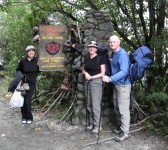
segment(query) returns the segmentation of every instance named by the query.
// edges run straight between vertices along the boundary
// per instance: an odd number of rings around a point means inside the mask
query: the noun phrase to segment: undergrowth
[[[12,96],[12,93],[10,92],[8,92],[8,87],[10,83],[12,80],[13,79],[9,76],[8,76],[6,72],[2,71],[0,71],[0,86],[1,84],[0,89],[1,92],[0,93],[0,98],[3,98],[4,101],[9,101],[11,96]]]
[[[150,117],[146,125],[147,128],[156,132],[156,133],[161,135],[168,139],[168,125],[167,127],[168,121],[168,96],[167,94],[163,92],[159,92],[147,93],[144,91],[140,91],[137,93],[137,97],[140,104],[148,106],[147,113]]]

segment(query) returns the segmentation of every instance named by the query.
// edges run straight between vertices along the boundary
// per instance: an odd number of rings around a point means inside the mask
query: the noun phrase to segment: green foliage
[[[149,111],[153,113],[154,113],[162,111],[166,111],[165,110],[168,106],[168,95],[165,93],[160,92],[157,92],[153,93],[147,96],[146,98],[146,102],[150,104],[148,105],[153,107],[150,107]]]
[[[148,107],[149,113],[153,114],[154,113],[159,113],[166,112],[168,108],[168,96],[167,94],[162,92],[158,92],[148,93],[142,90],[140,91],[136,94],[136,96],[137,98],[140,103],[140,104],[144,105],[148,105]],[[168,115],[166,114],[165,114],[166,116]]]
[[[65,74],[65,72],[58,72],[52,71],[54,72],[41,72],[38,77],[37,82],[37,96],[36,98],[38,99],[39,105],[43,106],[46,102],[47,101],[49,100],[52,95],[60,86],[64,78]],[[55,99],[57,95],[51,100],[51,102]]]
[[[33,44],[32,40],[31,42],[32,34],[32,25],[30,24],[31,16],[32,16],[31,13],[29,5],[24,5],[18,4],[17,6],[13,5],[9,6],[7,9],[7,13],[5,12],[1,12],[2,14],[0,17],[1,20],[3,20],[2,24],[2,28],[0,36],[1,41],[3,41],[3,44],[1,50],[1,51],[4,61],[5,59],[4,64],[7,69],[9,73],[13,75],[15,71],[17,63],[21,58],[21,57],[25,55],[25,49],[27,45]]]
[[[150,118],[149,123],[148,121],[146,127],[157,132],[157,133],[161,133],[163,135],[167,138],[168,138],[168,125],[167,127],[168,121],[168,95],[166,93],[162,92],[158,92],[148,93],[145,91],[142,90],[138,92],[137,95],[136,94],[138,100],[141,105],[147,105],[148,107],[148,115],[153,115]]]
[[[159,113],[150,117],[150,118],[146,125],[147,128],[154,131],[160,135],[165,136],[163,137],[168,138],[168,129],[167,125],[168,121],[168,118],[164,118],[167,116],[165,114],[166,112],[162,113]]]
[[[11,92],[8,92],[8,88],[9,84],[10,83],[12,79],[9,77],[5,71],[0,71],[0,85],[1,83],[0,89],[1,93],[0,91],[0,97],[5,101],[9,101],[12,94]]]

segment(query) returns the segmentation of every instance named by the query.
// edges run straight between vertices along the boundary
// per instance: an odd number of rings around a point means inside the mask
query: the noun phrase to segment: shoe
[[[27,124],[30,124],[34,121],[29,120],[27,120]]]
[[[122,142],[128,139],[129,138],[128,134],[127,134],[123,132],[122,133],[119,137],[118,137],[115,138],[116,143],[117,142]]]
[[[102,130],[101,126],[99,129],[99,127],[95,127],[91,132],[91,134],[97,133],[101,131]]]
[[[123,131],[119,128],[115,129],[112,131],[112,132],[116,134],[119,134]]]
[[[93,127],[91,124],[89,127],[88,125],[85,129],[85,131],[90,131],[94,128]]]
[[[26,119],[22,119],[21,123],[22,121],[22,124],[26,124],[27,123]]]

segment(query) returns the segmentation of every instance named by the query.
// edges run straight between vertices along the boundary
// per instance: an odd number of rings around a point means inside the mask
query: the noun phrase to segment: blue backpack
[[[102,46],[98,46],[97,54],[101,56],[103,56],[106,70],[105,75],[110,76],[111,76],[111,65],[108,54],[108,49],[106,47]],[[99,60],[98,61],[99,63]]]
[[[129,55],[130,59],[129,69],[129,73],[128,77],[130,81],[132,84],[136,82],[137,80],[141,80],[144,76],[145,70],[147,70],[150,66],[151,62],[152,64],[153,58],[153,54],[151,50],[146,46],[143,46],[139,48],[133,52]]]

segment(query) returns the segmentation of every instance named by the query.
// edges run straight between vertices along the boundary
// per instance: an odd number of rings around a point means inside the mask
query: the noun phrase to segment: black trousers
[[[28,83],[30,88],[30,90],[28,90],[24,98],[24,103],[23,107],[21,107],[22,120],[23,119],[29,120],[33,121],[32,108],[31,109],[32,103],[31,104],[33,93],[34,93],[36,84],[30,83]]]

